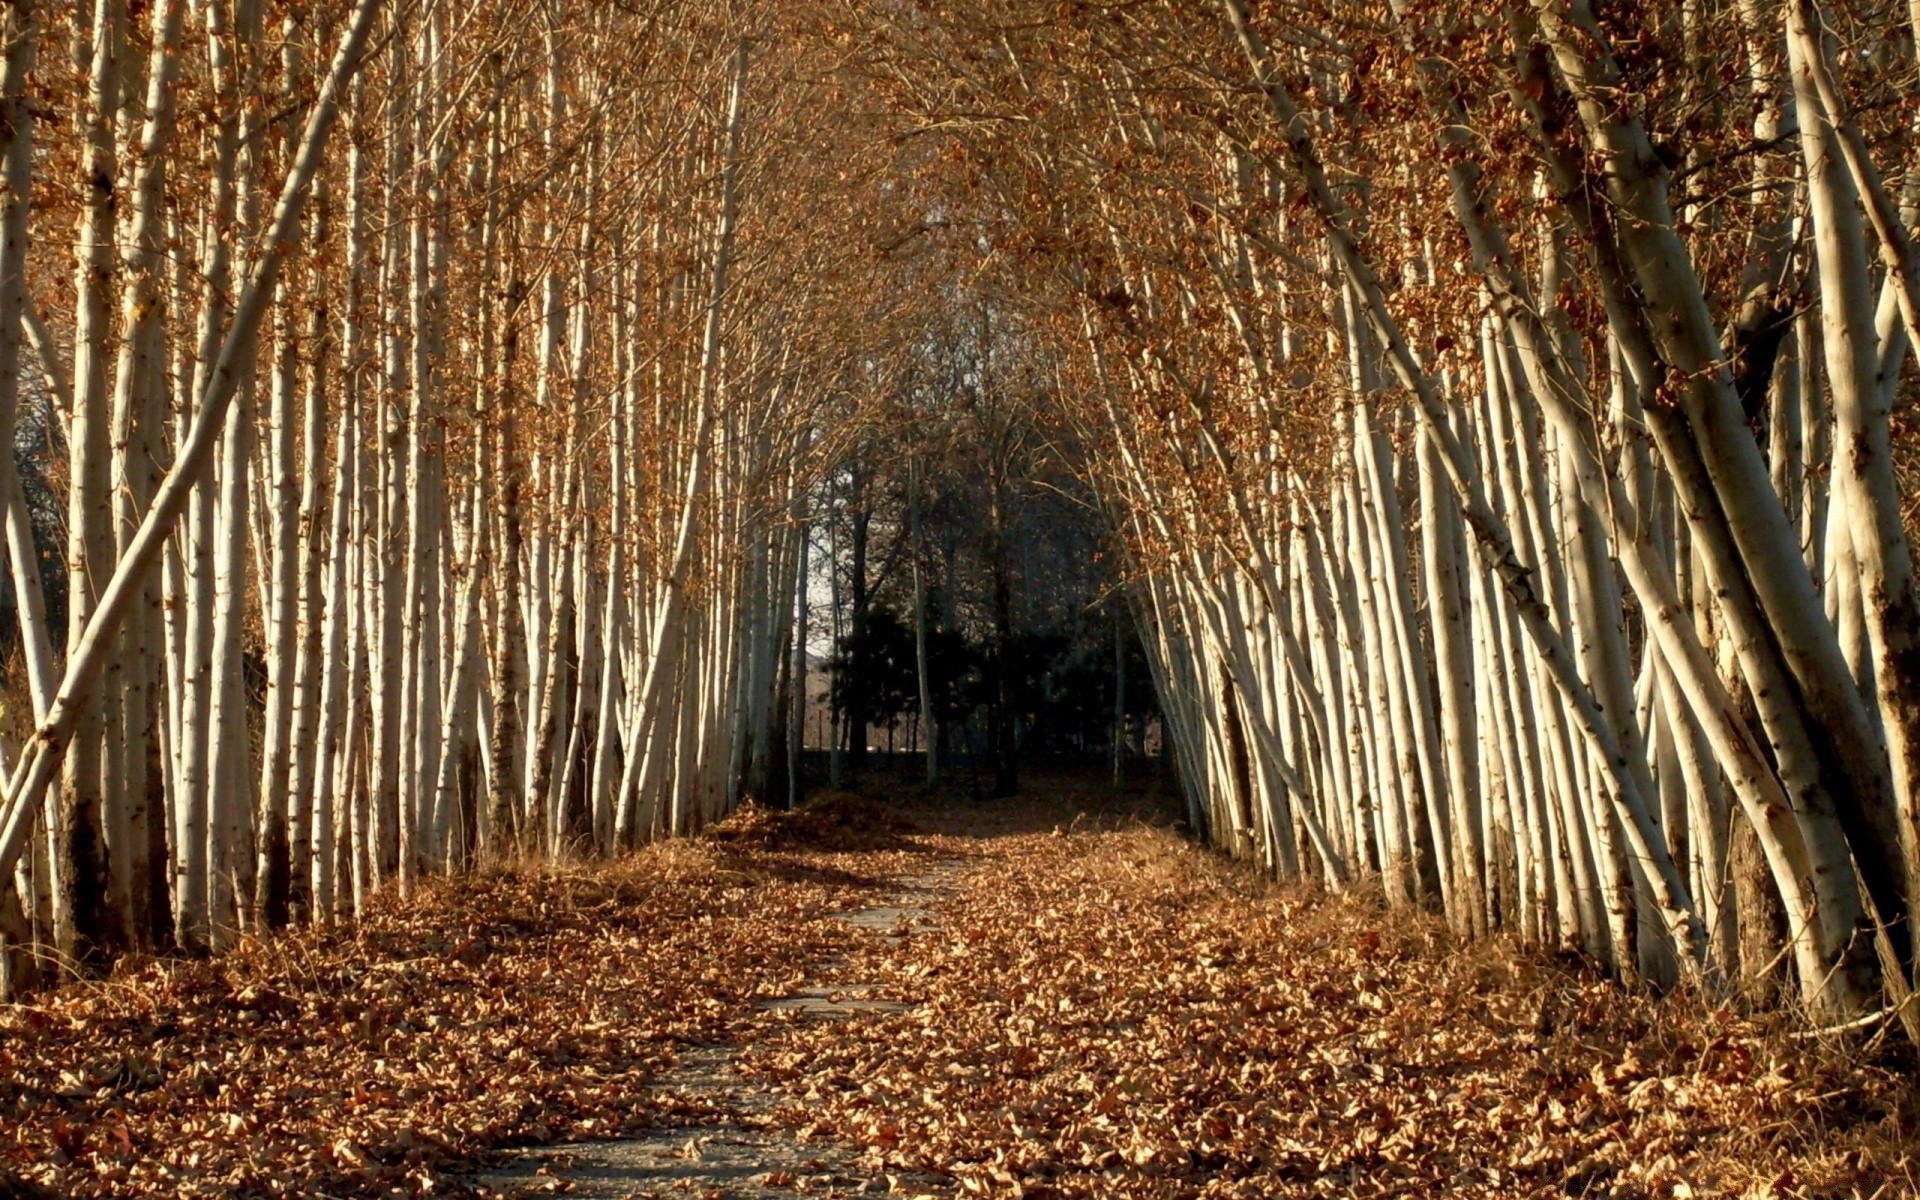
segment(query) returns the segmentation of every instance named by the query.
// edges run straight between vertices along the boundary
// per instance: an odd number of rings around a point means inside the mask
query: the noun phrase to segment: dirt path
[[[696,1046],[655,1079],[673,1118],[630,1139],[526,1153],[488,1186],[602,1198],[891,1194],[1103,1200],[1266,1200],[1281,1196],[1836,1196],[1888,1173],[1874,1136],[1842,1131],[1841,1115],[1881,1115],[1894,1095],[1885,1076],[1817,1058],[1785,1059],[1791,1040],[1732,1014],[1652,1001],[1538,956],[1462,949],[1438,921],[1281,889],[1158,828],[1109,815],[995,823],[1008,814],[979,809],[916,815],[909,858],[829,853],[817,861],[856,876],[890,878],[858,908],[812,919],[859,931],[802,969],[723,1045]]]
[[[672,1111],[697,1114],[623,1139],[533,1149],[474,1179],[475,1190],[510,1196],[556,1193],[599,1200],[698,1195],[705,1200],[765,1200],[796,1195],[900,1194],[929,1197],[950,1194],[950,1182],[922,1173],[879,1171],[862,1165],[852,1147],[797,1132],[781,1112],[794,1098],[762,1077],[745,1076],[738,1068],[739,1044],[704,1044],[687,1048],[653,1085]],[[885,985],[858,978],[848,957],[820,959],[790,993],[757,1001],[757,1008],[780,1019],[840,1023],[847,1034],[860,1019],[908,1012],[909,1004],[876,995]],[[899,947],[907,938],[939,928],[933,905],[952,894],[965,867],[962,859],[946,858],[894,881],[894,888],[880,903],[824,917],[852,928],[877,947]]]
[[[1021,1197],[1025,1200],[1272,1200],[1276,1197],[1829,1197],[1840,1200],[1920,1194],[1920,1098],[1902,1054],[1796,1040],[1787,1019],[1632,993],[1566,959],[1499,942],[1463,947],[1438,920],[1270,884],[1099,794],[1059,792],[1008,804],[898,810],[853,798],[788,814],[744,813],[700,838],[659,844],[618,863],[464,877],[382,902],[358,925],[307,931],[215,959],[169,962],[0,1013],[0,1197],[544,1196],[757,1199],[862,1195]]]

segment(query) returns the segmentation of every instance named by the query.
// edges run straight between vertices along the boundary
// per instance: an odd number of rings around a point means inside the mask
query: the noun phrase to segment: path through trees
[[[505,863],[602,864],[828,782],[858,784],[905,752],[928,788],[1008,796],[1037,765],[1168,768],[1192,834],[1275,881],[1379,899],[1410,930],[1436,915],[1463,939],[1575,956],[1627,990],[1920,1046],[1920,590],[1912,563],[1920,282],[1920,5],[1878,0],[1422,0],[701,3],[671,0],[0,0],[0,663],[0,994],[93,984],[158,957],[193,962],[295,933],[324,942],[413,897],[483,887]]]
[[[1920,868],[1920,611],[1907,536],[1914,281],[1916,27],[1898,7],[1692,2],[1598,12],[1584,0],[1266,7],[1095,3],[940,15],[880,2],[714,7],[669,0],[416,0],[280,6],[264,0],[12,1],[2,9],[0,436],[15,670],[6,713],[19,742],[0,814],[0,984],[100,972],[125,953],[220,950],[241,936],[361,913],[377,890],[515,855],[611,855],[801,791],[814,646],[831,633],[833,775],[862,769],[876,730],[964,765],[976,790],[1013,792],[1023,755],[1105,741],[1120,772],[1143,738],[1121,683],[1133,644],[1196,830],[1280,876],[1342,889],[1379,877],[1391,905],[1441,911],[1457,929],[1580,949],[1622,978],[1919,1027],[1909,913]],[[1068,669],[1107,673],[1091,704],[1060,707]]]
[[[11,1079],[1,1165],[62,1195],[390,1194],[454,1194],[467,1187],[600,1196],[734,1196],[1005,1195],[1096,1197],[1387,1195],[1843,1195],[1904,1186],[1911,1097],[1896,1073],[1791,1037],[1792,1022],[1630,995],[1579,960],[1463,946],[1442,922],[1276,887],[1160,825],[1169,807],[1051,781],[1020,802],[901,811],[836,798],[819,822],[760,813],[617,865],[431,885],[408,903],[378,902],[355,940],[316,930],[210,961],[158,964],[35,1009],[0,1011]],[[822,990],[851,1002],[837,1015],[806,1007]]]

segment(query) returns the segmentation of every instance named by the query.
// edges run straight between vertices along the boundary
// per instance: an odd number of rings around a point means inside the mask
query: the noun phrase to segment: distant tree
[[[832,703],[839,712],[860,711],[864,724],[851,730],[851,736],[863,738],[867,725],[890,725],[918,703],[914,634],[911,625],[890,605],[882,604],[868,608],[856,616],[832,659]]]

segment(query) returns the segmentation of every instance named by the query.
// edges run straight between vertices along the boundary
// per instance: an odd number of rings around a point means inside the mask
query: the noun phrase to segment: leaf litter
[[[1885,1196],[1917,1194],[1912,1069],[1900,1051],[1794,1040],[1784,1015],[1744,1015],[1685,996],[1639,995],[1578,965],[1503,941],[1461,945],[1438,920],[1264,883],[1248,870],[1162,830],[1134,822],[1103,830],[1016,834],[977,844],[975,867],[924,935],[861,944],[845,972],[880,981],[912,1010],[862,1019],[858,1028],[795,1025],[750,1047],[742,1065],[798,1093],[820,1131],[862,1147],[876,1166],[950,1174],[967,1194],[1043,1197],[1514,1196]]]
[[[687,1046],[737,1044],[739,1071],[777,1096],[769,1118],[797,1140],[843,1142],[873,1171],[950,1180],[956,1194],[1033,1197],[1499,1196],[1869,1197],[1917,1194],[1912,1069],[1895,1048],[1791,1039],[1786,1018],[1639,995],[1567,961],[1497,941],[1461,946],[1438,921],[1264,883],[1244,868],[1139,820],[1055,824],[1004,807],[916,815],[922,830],[877,806],[841,795],[795,815],[746,810],[701,838],[656,846],[617,864],[497,869],[382,898],[358,925],[295,932],[209,960],[158,960],[0,1011],[0,1196],[459,1195],[473,1165],[516,1147],[605,1139],[709,1118],[710,1100],[653,1087]],[[865,932],[835,920],[933,859],[966,863],[925,921]],[[818,1022],[759,1004],[823,982],[907,1005]]]

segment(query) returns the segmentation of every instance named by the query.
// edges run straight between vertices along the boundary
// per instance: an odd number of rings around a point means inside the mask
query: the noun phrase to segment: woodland
[[[0,1186],[62,1194],[379,1194],[469,1190],[488,1154],[718,1118],[671,1085],[683,1050],[723,1044],[757,1121],[857,1154],[890,1190],[1025,1195],[1920,1195],[1920,590],[1909,539],[1920,517],[1920,0],[192,0],[0,0]],[[924,928],[865,942],[831,920],[901,890],[928,895]],[[799,1027],[769,1017],[825,973],[888,999]],[[756,1186],[809,1188],[809,1170],[769,1166]]]

